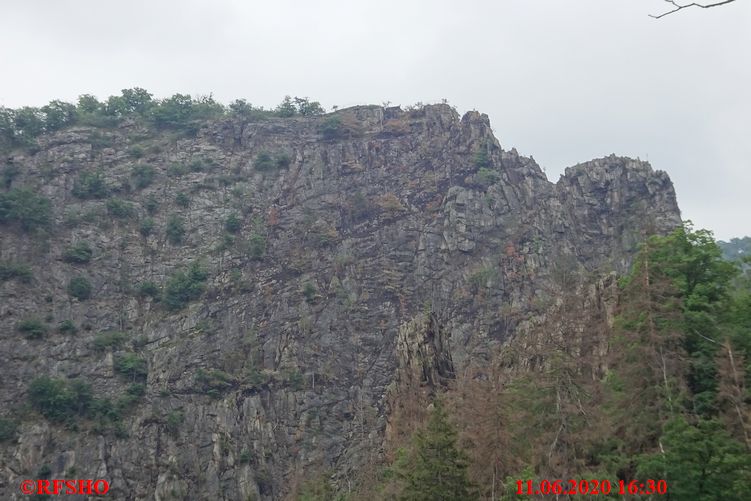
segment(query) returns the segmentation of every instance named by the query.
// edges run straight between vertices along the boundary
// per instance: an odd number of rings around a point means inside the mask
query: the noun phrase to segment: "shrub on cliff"
[[[199,263],[194,263],[185,271],[178,271],[169,278],[165,286],[163,300],[168,309],[174,311],[179,310],[186,306],[191,300],[198,299],[203,293],[208,274]]]
[[[31,318],[22,321],[17,324],[17,330],[25,335],[28,339],[40,339],[47,333],[48,329],[47,325],[35,318]]]
[[[134,181],[136,189],[143,189],[147,187],[152,183],[156,173],[154,168],[150,166],[146,165],[138,165],[133,168],[131,175]]]
[[[42,376],[33,380],[30,384],[28,391],[28,399],[33,408],[52,421],[62,422],[69,421],[77,415],[86,415],[90,409],[93,398],[90,386],[82,381],[69,381]]]
[[[166,229],[166,234],[168,239],[171,244],[176,245],[181,243],[185,233],[185,229],[182,220],[176,215],[172,215],[168,221]]]
[[[72,194],[78,198],[83,199],[96,199],[108,197],[109,191],[101,173],[97,172],[86,172],[79,175],[78,179],[74,183]]]
[[[31,283],[33,276],[31,268],[27,265],[22,263],[6,261],[2,261],[0,264],[0,282],[11,280],[16,280],[23,283]]]
[[[92,293],[92,286],[88,279],[82,276],[78,276],[71,279],[68,286],[68,292],[71,296],[76,298],[82,301],[90,298]]]
[[[82,264],[89,263],[93,255],[93,250],[87,242],[83,241],[79,241],[66,249],[62,256],[64,261],[69,263]]]
[[[4,224],[16,223],[25,231],[30,231],[35,229],[49,226],[51,222],[51,218],[52,214],[50,200],[35,193],[30,189],[26,188],[17,188],[4,193],[0,193],[0,224]]]

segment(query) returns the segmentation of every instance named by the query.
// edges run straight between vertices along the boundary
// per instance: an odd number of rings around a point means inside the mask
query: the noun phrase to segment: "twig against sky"
[[[719,6],[731,3],[737,0],[725,0],[708,4],[702,4],[693,2],[688,4],[679,4],[674,0],[664,0],[669,3],[675,7],[674,9],[664,13],[657,15],[650,15],[651,18],[659,19],[670,14],[677,12],[686,8],[693,7],[697,7],[705,9]]]

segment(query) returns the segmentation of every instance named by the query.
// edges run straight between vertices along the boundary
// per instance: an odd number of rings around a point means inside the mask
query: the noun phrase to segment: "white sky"
[[[361,104],[436,102],[445,98],[462,112],[475,109],[488,114],[502,146],[534,157],[554,182],[568,165],[615,153],[649,160],[655,168],[667,171],[675,184],[684,219],[713,230],[720,239],[751,234],[751,57],[751,1],[744,0],[712,9],[687,9],[658,21],[647,17],[670,6],[661,0],[404,0],[292,1],[215,0],[207,1],[3,0],[0,4],[0,106],[42,105],[54,98],[74,101],[79,94],[92,93],[102,98],[128,87],[142,86],[161,98],[175,93],[212,94],[223,103],[242,97],[257,105],[274,106],[287,94],[318,99],[325,107]]]

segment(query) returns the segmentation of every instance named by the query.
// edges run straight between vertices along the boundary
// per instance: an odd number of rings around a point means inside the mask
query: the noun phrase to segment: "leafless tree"
[[[696,7],[705,9],[724,5],[737,1],[735,0],[727,0],[719,1],[711,3],[698,3],[694,2],[686,4],[680,4],[674,0],[664,0],[668,3],[675,7],[671,10],[658,15],[651,15],[649,16],[658,19],[687,8],[692,7]]]

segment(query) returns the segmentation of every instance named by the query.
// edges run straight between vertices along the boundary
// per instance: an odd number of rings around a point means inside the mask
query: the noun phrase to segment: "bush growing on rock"
[[[340,138],[344,135],[345,129],[342,125],[341,118],[334,116],[327,119],[323,121],[319,127],[319,132],[322,134],[323,138],[328,140]]]
[[[81,173],[78,178],[74,183],[72,194],[78,198],[83,199],[99,199],[107,197],[109,194],[109,189],[108,189],[101,173],[97,172]]]
[[[168,221],[166,229],[166,234],[168,239],[171,244],[176,245],[181,243],[185,234],[185,230],[184,225],[181,218],[176,215],[172,215]]]
[[[76,298],[82,301],[90,298],[93,290],[92,286],[88,279],[82,276],[78,276],[71,279],[68,286],[68,292],[71,296]]]
[[[42,376],[33,380],[29,385],[28,398],[32,407],[50,420],[58,422],[71,421],[74,417],[87,414],[90,410],[93,398],[90,386],[82,381],[69,381]]]
[[[131,175],[132,179],[133,178],[136,189],[143,189],[151,185],[156,174],[155,170],[153,167],[145,165],[138,165],[133,168]]]
[[[114,349],[122,347],[127,339],[127,334],[117,331],[109,331],[98,333],[95,337],[93,343],[93,348],[97,351],[104,351],[108,349]]]
[[[16,421],[9,418],[4,417],[0,417],[0,443],[13,441],[16,437],[17,427],[18,426]]]
[[[31,318],[22,321],[17,324],[17,330],[25,335],[28,339],[40,339],[47,333],[48,329],[47,325],[35,318]]]
[[[179,310],[186,306],[189,302],[200,297],[204,290],[208,274],[199,263],[194,263],[185,271],[178,271],[168,279],[167,283],[164,290],[164,302],[168,309],[174,311]]]
[[[190,204],[190,199],[187,194],[183,193],[185,192],[181,192],[176,195],[175,199],[175,203],[179,206],[183,208],[188,208]]]
[[[147,365],[146,360],[134,353],[127,353],[115,356],[114,363],[114,369],[116,373],[131,379],[134,381],[139,380],[145,380],[147,375]]]
[[[265,253],[266,249],[266,239],[262,235],[253,233],[250,237],[247,244],[247,248],[248,254],[251,258],[251,259],[258,260],[262,259]]]
[[[155,223],[152,218],[145,218],[141,223],[139,227],[139,231],[142,236],[147,237],[152,233]]]
[[[0,262],[0,282],[11,280],[16,280],[23,283],[30,283],[33,277],[32,270],[28,265],[21,263],[6,261]]]
[[[69,319],[59,322],[57,329],[59,333],[64,334],[71,335],[77,333],[78,329],[73,321]]]
[[[89,263],[93,255],[93,250],[87,241],[79,241],[66,249],[63,254],[63,260],[69,263],[82,264]]]
[[[241,221],[237,214],[230,214],[227,218],[225,222],[225,229],[230,233],[236,233],[240,230],[241,226]]]
[[[131,203],[118,198],[107,200],[107,209],[110,215],[118,219],[129,219],[135,215],[135,209]]]
[[[23,231],[29,231],[50,226],[52,213],[50,200],[33,192],[30,188],[16,188],[4,193],[0,193],[0,224],[5,223],[18,223]]]

